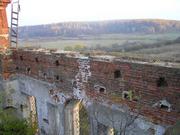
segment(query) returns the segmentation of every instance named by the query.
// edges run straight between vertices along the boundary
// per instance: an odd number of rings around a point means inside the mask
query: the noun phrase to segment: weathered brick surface
[[[165,125],[174,124],[180,117],[180,68],[174,67],[160,66],[156,64],[146,64],[138,62],[133,62],[122,60],[115,59],[111,62],[99,60],[92,58],[90,60],[90,69],[91,75],[87,83],[85,83],[86,88],[85,90],[87,95],[92,99],[100,102],[105,101],[109,104],[126,104],[133,109],[137,109],[140,104],[140,113],[152,121],[159,124],[167,124]],[[79,71],[78,58],[74,58],[73,53],[71,57],[67,57],[65,53],[57,54],[52,51],[50,52],[32,51],[27,51],[18,49],[20,50],[13,51],[13,55],[14,69],[18,74],[23,74],[39,79],[53,83],[57,85],[61,91],[66,92],[72,93],[72,82]],[[155,107],[154,105],[162,100],[167,100],[171,105],[171,110],[169,111],[165,108]],[[122,99],[122,91],[132,91],[132,100]],[[158,87],[157,82],[159,78],[164,78],[166,82],[165,86]],[[105,91],[97,91],[94,87],[96,84],[105,88]],[[114,73],[116,70],[120,70],[121,74],[119,78],[114,78]]]
[[[0,3],[0,48],[8,47],[9,45],[9,41],[7,35],[8,37],[8,32],[9,32],[7,19],[6,10],[7,5],[10,3],[10,0],[1,0]]]
[[[13,75],[14,67],[12,59],[12,55],[8,54],[0,54],[0,71],[1,77],[2,75],[4,79],[8,79],[8,78],[12,73]]]
[[[111,63],[110,62],[92,61],[91,64],[91,69],[92,75],[90,79],[91,90],[94,84],[98,84],[107,87],[105,99],[111,98],[110,100],[116,99],[116,102],[125,103],[121,100],[117,101],[116,95],[121,95],[123,90],[129,91],[133,91],[133,95],[139,96],[139,101],[127,101],[126,103],[134,109],[135,105],[140,103],[143,107],[141,109],[141,114],[149,117],[152,121],[157,122],[172,124],[178,119],[180,119],[180,111],[179,107],[180,103],[180,69],[176,68],[172,68],[154,65],[142,64],[127,62],[116,61]],[[167,112],[167,110],[160,108],[156,107],[152,107],[154,104],[163,99],[166,99],[172,106],[171,112]],[[157,87],[157,81],[160,77],[164,77],[167,82],[167,86]],[[118,70],[122,71],[121,72],[122,77],[118,78],[114,78],[113,75],[114,71],[118,69]],[[101,97],[105,95],[101,95]]]
[[[64,54],[47,54],[40,52],[27,51],[23,52],[24,51],[17,51],[19,52],[14,51],[13,56],[13,57],[16,67],[14,67],[14,68],[18,74],[23,74],[39,79],[53,83],[53,82],[57,84],[56,85],[65,91],[71,91],[72,93],[72,81],[77,73],[78,69],[78,65],[75,58],[69,58],[62,55]],[[59,61],[58,62],[58,63],[55,62]],[[28,70],[29,67],[29,72]]]

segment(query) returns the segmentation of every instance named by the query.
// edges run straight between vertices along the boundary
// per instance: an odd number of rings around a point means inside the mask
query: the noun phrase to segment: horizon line
[[[77,21],[63,21],[48,23],[40,24],[26,25],[20,25],[19,27],[33,26],[48,25],[54,24],[67,23],[90,23],[103,22],[107,22],[110,21],[108,22],[113,21],[124,21],[139,20],[143,20],[141,21],[145,20],[143,21],[147,20],[152,21],[158,20],[156,21],[160,20],[158,21],[175,21],[180,22],[180,21],[178,18],[177,20],[173,19],[168,19],[154,18],[139,18],[135,19],[110,19],[98,20],[94,20],[90,21],[92,20],[89,20],[85,21],[87,20]]]

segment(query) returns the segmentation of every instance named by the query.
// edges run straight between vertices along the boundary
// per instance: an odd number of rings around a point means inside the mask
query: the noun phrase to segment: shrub
[[[2,99],[3,97],[1,92],[0,95],[0,135],[35,135],[35,134],[37,130],[37,125],[36,123],[32,123],[31,120],[28,120],[21,118],[18,117],[15,112],[16,112],[16,109],[12,108],[4,109],[2,107]]]

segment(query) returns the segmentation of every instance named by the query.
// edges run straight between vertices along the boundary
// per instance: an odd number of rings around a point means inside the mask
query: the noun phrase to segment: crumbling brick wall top
[[[152,60],[148,60],[141,58],[124,57],[118,57],[110,55],[100,55],[88,54],[88,56],[91,60],[96,61],[112,62],[116,62],[116,63],[120,62],[137,63],[137,64],[150,65],[163,67],[174,68],[180,68],[180,63],[170,62],[156,61]],[[36,49],[34,48],[25,48],[23,49],[18,49],[18,52],[32,52],[36,54],[51,55],[59,55],[74,58],[81,58],[85,56],[85,55],[78,52],[68,51],[59,50],[55,49],[46,49],[40,48]]]
[[[162,124],[171,124],[175,123],[177,119],[180,119],[180,110],[179,106],[180,100],[180,69],[178,63],[162,63],[154,62],[156,63],[121,58],[117,58],[113,56],[93,56],[89,55],[88,57],[76,52],[68,52],[55,50],[37,49],[19,49],[17,50],[13,50],[12,59],[14,66],[14,73],[19,74],[23,74],[34,78],[52,83],[55,83],[60,92],[72,94],[75,87],[83,85],[82,90],[83,88],[87,95],[90,99],[95,100],[102,102],[106,102],[110,104],[126,104],[134,110],[139,103],[143,108],[141,114],[154,122]],[[85,80],[81,78],[84,76]],[[82,82],[76,82],[78,81],[84,81]]]

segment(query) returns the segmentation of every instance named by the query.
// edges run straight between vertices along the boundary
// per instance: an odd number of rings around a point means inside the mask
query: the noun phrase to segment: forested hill
[[[90,22],[74,22],[62,23],[50,24],[42,25],[30,26],[26,26],[20,27],[19,31],[20,35],[20,38],[32,38],[55,37],[59,36],[68,37],[80,37],[86,35],[107,34],[127,34],[131,33],[137,34],[135,33],[142,34],[162,33],[171,32],[180,32],[180,21],[168,20],[116,20],[112,21],[108,21]]]

